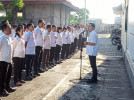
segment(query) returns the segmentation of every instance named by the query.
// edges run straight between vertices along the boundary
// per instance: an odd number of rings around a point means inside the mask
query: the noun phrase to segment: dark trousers
[[[77,44],[77,38],[75,38],[74,41],[74,52],[76,50]]]
[[[74,51],[74,43],[72,41],[71,45],[71,49],[70,47],[71,55]]]
[[[68,44],[66,46],[66,58],[68,58],[70,54],[70,46],[72,45]]]
[[[32,74],[32,68],[34,61],[35,55],[26,55],[26,77],[30,77],[28,76]]]
[[[93,70],[93,74],[92,78],[93,80],[97,80],[97,73],[96,60],[96,56],[89,56],[89,58],[92,70]]]
[[[21,81],[22,75],[22,69],[24,61],[23,62],[24,59],[23,58],[15,57],[13,58],[14,66],[14,83],[16,83],[20,81]]]
[[[11,88],[10,87],[10,82],[12,70],[12,65],[9,63],[2,61],[0,61],[0,92],[1,92],[5,89]]]
[[[51,47],[50,54],[49,64],[50,63],[52,63],[55,55],[56,47]]]
[[[59,57],[61,50],[61,46],[60,45],[56,45],[56,49],[55,56],[55,61],[59,61]]]
[[[42,55],[42,51],[43,53],[42,47],[38,46],[36,46],[35,50],[35,54],[34,67],[34,72],[36,75],[39,71],[41,65]]]
[[[63,44],[61,54],[61,59],[64,59],[65,58],[66,48],[67,44]]]
[[[44,49],[43,54],[43,66],[46,67],[48,66],[50,57],[50,49]]]

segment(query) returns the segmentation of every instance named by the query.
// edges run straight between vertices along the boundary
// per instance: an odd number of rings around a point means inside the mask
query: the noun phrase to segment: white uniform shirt
[[[12,63],[12,45],[11,38],[5,34],[3,33],[0,37],[0,61],[3,61],[8,63]]]
[[[51,47],[56,47],[56,39],[55,34],[52,30],[50,33],[51,41]]]
[[[34,55],[35,53],[35,42],[33,34],[31,31],[29,31],[25,33],[25,35],[24,39],[27,43],[26,52],[27,55]]]
[[[4,33],[2,32],[4,31],[0,30],[0,36]]]
[[[14,40],[13,38],[13,57],[15,57],[24,58],[25,56],[25,43],[24,39],[18,37],[18,36],[15,36]]]
[[[47,31],[43,32],[43,42],[44,40],[43,47],[45,49],[51,49],[51,42],[50,37],[50,33],[46,30]]]
[[[77,29],[77,39],[79,39],[79,36],[81,32],[80,28],[78,31]]]
[[[62,46],[62,38],[61,33],[60,35],[57,31],[55,35],[56,35],[56,44],[60,46]]]
[[[97,56],[98,50],[98,35],[95,31],[94,29],[90,34],[89,37],[88,42],[95,43],[97,45],[93,46],[87,45],[86,52],[87,55],[93,56]]]
[[[13,28],[11,31],[11,34],[8,36],[13,40],[14,39],[16,32]]]
[[[74,38],[77,38],[77,31],[74,27],[73,32]]]
[[[72,32],[69,32],[70,40],[71,38],[71,43],[74,43],[74,36]]]
[[[67,44],[71,44],[71,41],[69,31],[67,30],[66,32]]]
[[[41,29],[37,26],[34,30],[33,34],[34,33],[35,42],[35,46],[38,46],[43,47],[43,40],[42,33]]]
[[[62,39],[62,44],[67,44],[67,41],[65,32],[64,31],[61,33]]]

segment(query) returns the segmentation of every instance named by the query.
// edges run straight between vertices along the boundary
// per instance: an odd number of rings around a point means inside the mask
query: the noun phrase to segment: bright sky
[[[124,1],[122,0],[86,0],[87,3],[87,5],[86,3],[87,8],[90,12],[89,18],[102,18],[103,22],[106,23],[110,23],[110,24],[114,23],[115,14],[114,16],[113,12],[112,7],[115,7],[119,5]],[[84,2],[85,0],[68,0],[71,1],[72,4],[80,8],[84,8],[85,7]]]

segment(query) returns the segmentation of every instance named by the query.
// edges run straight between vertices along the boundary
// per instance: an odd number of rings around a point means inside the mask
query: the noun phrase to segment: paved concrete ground
[[[99,80],[98,84],[87,84],[87,83],[83,81],[79,81],[79,68],[80,63],[79,56],[80,52],[78,52],[70,59],[65,61],[61,64],[56,66],[48,71],[44,73],[40,76],[29,82],[20,87],[17,87],[15,92],[11,94],[7,97],[1,99],[8,100],[134,100],[133,91],[129,81],[128,76],[122,56],[121,52],[117,50],[116,46],[112,45],[109,38],[106,37],[109,36],[105,34],[101,34],[100,36],[99,34],[99,53],[97,57],[98,74],[98,78]],[[85,53],[85,49],[84,48],[83,55],[83,60],[82,77],[85,79],[90,79],[92,74],[90,64],[88,58]]]

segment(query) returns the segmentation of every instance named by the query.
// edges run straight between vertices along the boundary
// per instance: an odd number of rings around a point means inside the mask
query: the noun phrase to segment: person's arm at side
[[[28,35],[29,34],[25,34],[24,41],[25,39],[25,49],[27,47]]]

